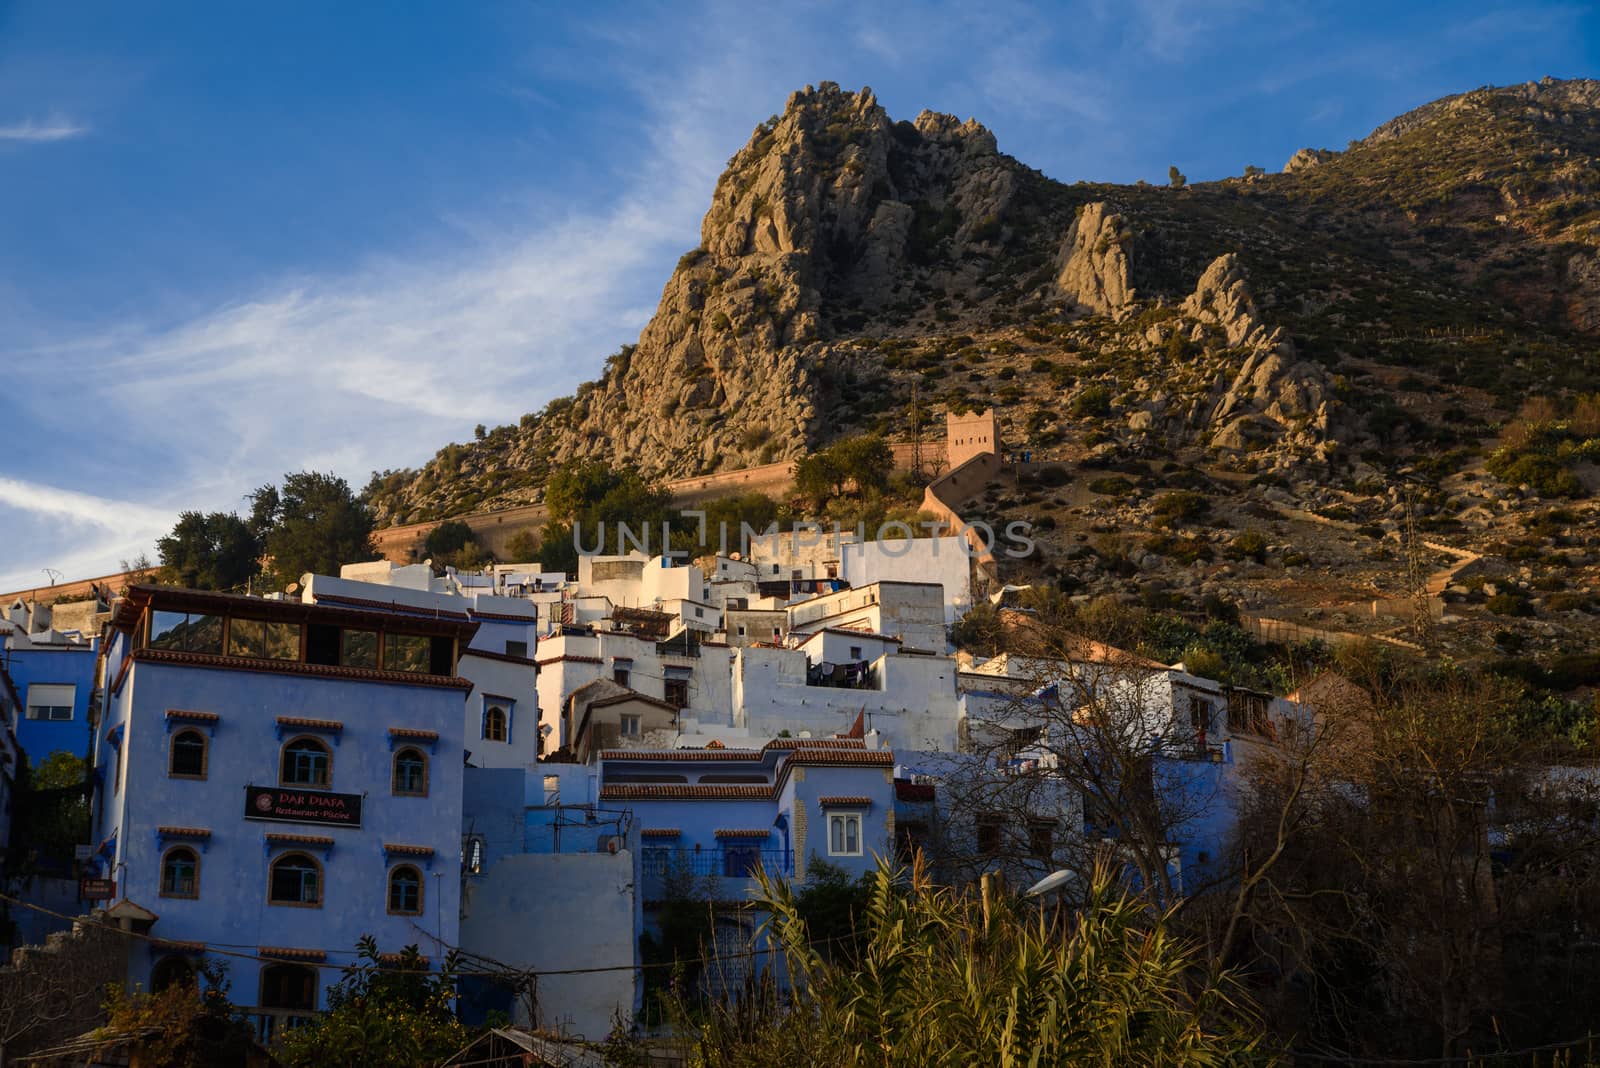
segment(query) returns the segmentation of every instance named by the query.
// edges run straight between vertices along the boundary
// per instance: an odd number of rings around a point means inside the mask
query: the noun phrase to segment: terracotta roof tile
[[[601,800],[626,799],[696,799],[719,800],[764,800],[773,797],[771,788],[758,785],[694,785],[672,784],[613,784],[600,787]]]
[[[417,728],[391,727],[387,730],[391,737],[435,741],[439,738],[439,732]]]
[[[646,828],[641,830],[641,837],[646,838],[661,838],[678,837],[681,833],[678,828]]]
[[[845,796],[841,795],[819,796],[818,803],[826,807],[871,807],[872,800],[869,796],[859,795]]]
[[[395,855],[425,857],[432,857],[436,851],[432,846],[390,843],[386,842],[383,847],[386,852]]]
[[[327,954],[325,950],[305,948],[265,946],[258,946],[258,952],[260,956],[283,960],[314,962],[322,962],[326,960]]]
[[[562,654],[562,655],[536,660],[536,664],[541,667],[551,664],[564,662],[598,664],[602,663],[601,658],[589,656],[572,654]]]
[[[714,830],[714,838],[755,838],[764,839],[770,836],[771,829],[754,829],[721,828]]]
[[[162,825],[157,828],[158,834],[163,837],[172,838],[201,839],[209,839],[212,833],[209,829],[197,827],[167,826]]]
[[[165,717],[169,719],[208,723],[214,723],[219,721],[221,717],[218,713],[212,712],[175,709],[168,709]]]
[[[342,732],[344,728],[343,722],[337,721],[300,717],[280,716],[276,718],[277,724],[285,727],[336,732]]]
[[[265,836],[268,842],[277,843],[315,845],[322,846],[332,845],[335,841],[332,837],[279,832],[268,832]]]

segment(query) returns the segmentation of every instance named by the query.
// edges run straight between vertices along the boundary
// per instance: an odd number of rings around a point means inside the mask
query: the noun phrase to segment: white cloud
[[[46,143],[72,139],[88,134],[89,127],[61,116],[54,115],[44,120],[27,119],[7,125],[0,125],[0,141],[9,141],[29,143]]]
[[[130,501],[111,499],[0,475],[0,515],[8,511],[21,514],[21,523],[39,534],[37,552],[2,561],[15,570],[0,571],[0,591],[33,587],[43,582],[43,567],[54,568],[69,579],[98,576],[115,570],[118,561],[148,551],[156,538],[170,529],[174,516],[164,509]]]

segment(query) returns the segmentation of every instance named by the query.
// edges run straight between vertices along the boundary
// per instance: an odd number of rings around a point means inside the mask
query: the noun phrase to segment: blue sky
[[[605,5],[284,2],[270,5],[0,0],[0,427],[0,591],[36,584],[48,566],[74,578],[105,573],[154,542],[182,508],[238,509],[248,489],[302,467],[336,471],[360,487],[373,469],[417,464],[479,423],[508,423],[596,373],[605,354],[638,336],[678,255],[697,244],[699,222],[722,164],[794,88],[824,80],[872,88],[894,118],[929,108],[977,118],[996,132],[1001,149],[1061,180],[1162,181],[1171,162],[1196,181],[1240,173],[1247,163],[1275,169],[1299,146],[1340,146],[1410,106],[1480,85],[1596,74],[1600,19],[1590,4],[1278,4],[1211,0],[1105,0],[1056,6],[917,3]]]

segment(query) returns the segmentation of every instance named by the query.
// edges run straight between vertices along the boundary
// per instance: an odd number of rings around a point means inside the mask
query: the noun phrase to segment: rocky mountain
[[[421,470],[377,474],[366,492],[383,520],[402,523],[535,499],[551,466],[582,456],[635,464],[664,478],[733,469],[795,456],[851,430],[904,433],[912,384],[920,386],[923,416],[998,405],[1008,440],[1073,472],[1126,469],[1133,500],[1078,500],[1078,528],[1115,520],[1101,505],[1133,507],[1162,487],[1163,469],[1184,469],[1240,498],[1276,491],[1279,506],[1395,525],[1400,484],[1426,527],[1479,543],[1502,536],[1507,514],[1536,510],[1549,487],[1494,449],[1529,398],[1549,398],[1539,427],[1568,494],[1599,490],[1600,439],[1552,429],[1578,396],[1600,383],[1600,82],[1550,80],[1451,96],[1394,119],[1343,150],[1301,149],[1278,174],[1251,166],[1243,176],[1210,183],[1124,186],[1058,183],[999,151],[994,136],[977,122],[929,112],[895,122],[872,95],[827,83],[792,94],[782,113],[759,125],[719,179],[696,247],[678,261],[648,327],[575,394],[469,445],[450,445]],[[1034,502],[1073,511],[1061,496]]]

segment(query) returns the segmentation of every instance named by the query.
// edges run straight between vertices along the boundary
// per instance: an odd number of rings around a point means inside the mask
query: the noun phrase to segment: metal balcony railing
[[[780,849],[764,849],[753,846],[723,846],[699,851],[679,848],[643,848],[641,857],[642,873],[648,876],[664,876],[678,874],[739,878],[749,878],[759,866],[769,874],[792,876],[792,858]]]

